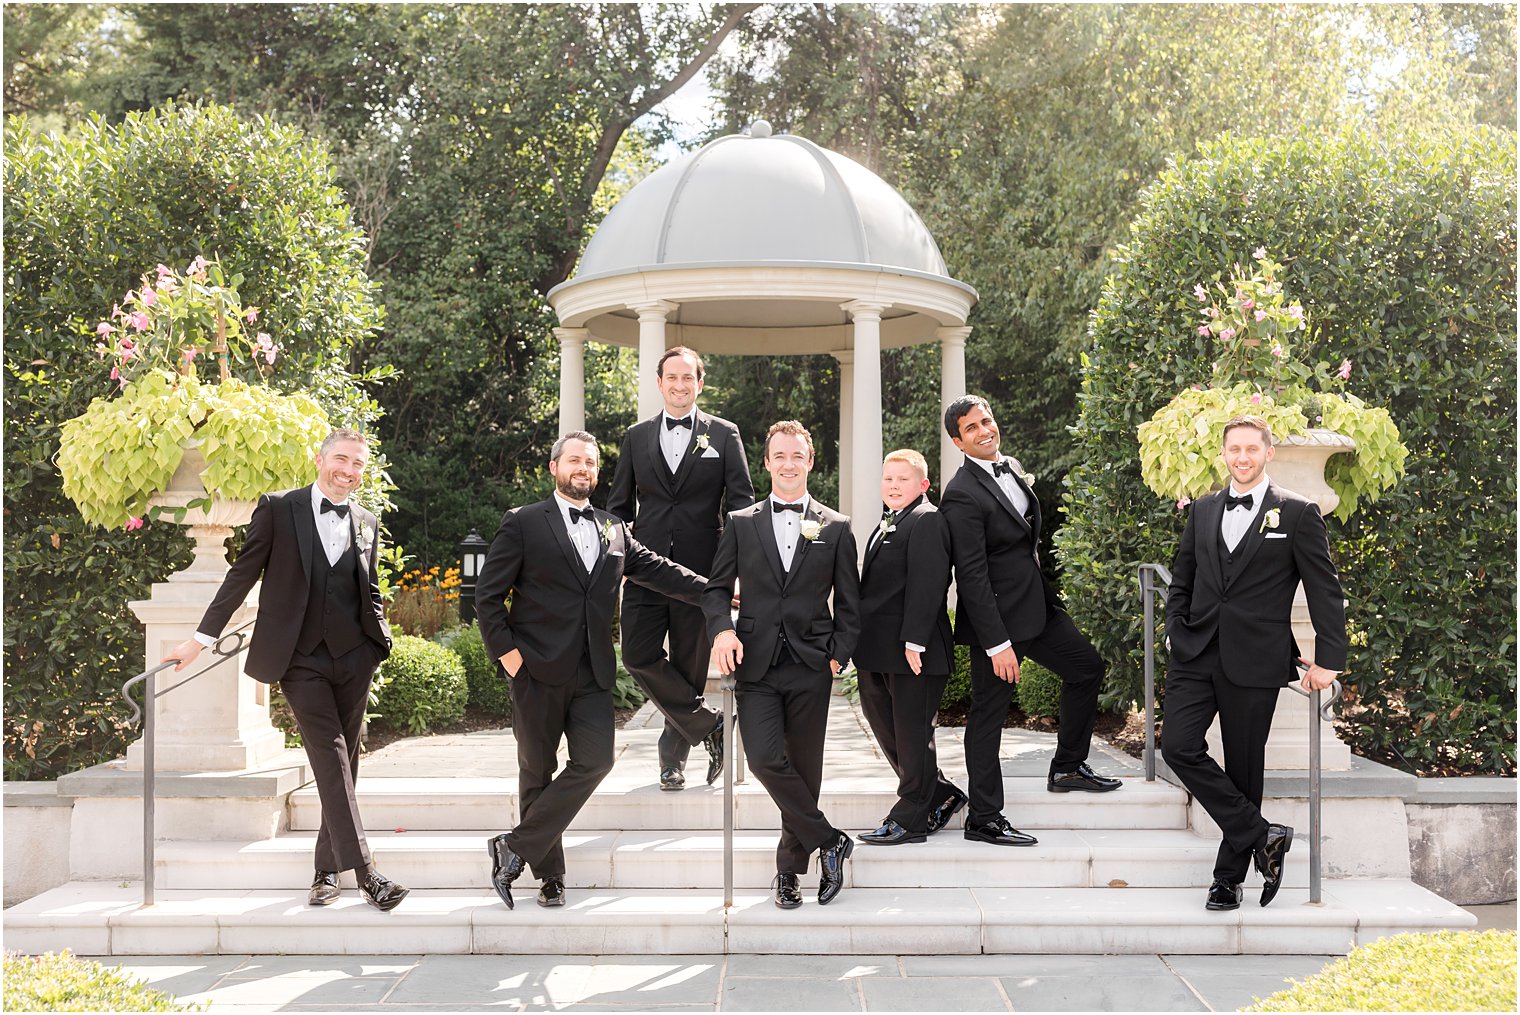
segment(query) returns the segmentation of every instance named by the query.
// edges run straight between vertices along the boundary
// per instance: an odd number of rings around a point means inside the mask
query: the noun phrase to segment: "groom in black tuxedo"
[[[829,822],[818,806],[832,679],[851,658],[860,632],[859,595],[856,548],[848,518],[811,499],[806,480],[814,461],[812,437],[799,422],[788,420],[773,424],[766,437],[765,467],[772,477],[772,494],[759,504],[731,514],[717,551],[703,601],[713,645],[712,654],[722,674],[735,676],[739,702],[738,721],[752,771],[781,810],[782,830],[777,850],[776,905],[787,910],[802,904],[798,879],[816,850],[820,857],[819,904],[831,903],[843,886],[843,863],[853,851],[853,840]],[[742,598],[737,622],[732,619],[730,603],[737,586]]]
[[[339,872],[353,869],[365,902],[384,912],[392,910],[409,891],[374,870],[353,788],[359,761],[359,737],[374,671],[390,652],[391,634],[384,617],[378,581],[379,524],[376,516],[349,499],[361,483],[368,456],[365,435],[347,428],[330,432],[316,457],[317,479],[312,485],[259,497],[241,550],[193,636],[169,653],[183,671],[205,647],[213,644],[262,575],[258,612],[245,670],[258,681],[278,684],[297,722],[318,789],[322,815],[314,852],[315,876],[307,899],[311,906],[326,906],[340,897]]]
[[[1343,594],[1329,551],[1327,531],[1317,504],[1272,483],[1264,470],[1275,454],[1270,426],[1260,417],[1235,417],[1225,425],[1222,452],[1231,480],[1229,489],[1204,496],[1193,505],[1173,565],[1165,612],[1170,655],[1165,691],[1163,758],[1224,833],[1205,907],[1213,911],[1238,909],[1245,875],[1253,859],[1265,882],[1259,904],[1265,906],[1277,895],[1294,829],[1267,821],[1262,814],[1265,748],[1280,690],[1292,680],[1296,661],[1308,667],[1300,682],[1304,690],[1325,689],[1345,667],[1347,651]],[[1302,658],[1290,626],[1294,593],[1302,582],[1316,636],[1313,659]],[[1209,757],[1205,735],[1216,713],[1220,721],[1225,768]]]
[[[986,399],[968,394],[951,403],[943,418],[948,433],[967,460],[945,486],[940,508],[951,535],[958,595],[955,640],[971,647],[971,698],[965,734],[970,800],[964,838],[1001,845],[1029,846],[1038,840],[1014,828],[1002,812],[1004,793],[999,755],[1003,723],[1012,700],[1022,658],[1031,658],[1062,678],[1057,745],[1046,782],[1049,792],[1105,792],[1120,789],[1121,781],[1096,774],[1087,762],[1105,665],[1096,651],[1073,623],[1040,569],[1038,551],[1042,519],[1040,506],[1018,461],[1000,455],[1000,434]]]
[[[742,440],[735,424],[699,411],[695,402],[703,387],[705,368],[700,355],[682,345],[666,350],[656,369],[664,407],[662,413],[633,425],[624,436],[608,502],[608,511],[633,524],[633,536],[651,550],[704,575],[709,571],[723,526],[724,511],[742,510],[755,502]],[[658,744],[661,789],[680,790],[685,786],[684,768],[692,745],[703,742],[709,755],[705,781],[711,786],[723,767],[723,722],[721,714],[703,701],[711,652],[702,610],[635,584],[625,587],[621,612],[621,633],[624,665],[664,716],[664,729]],[[668,633],[671,654],[664,651]]]
[[[493,540],[475,590],[483,642],[508,673],[519,768],[519,824],[488,841],[493,886],[509,908],[514,907],[511,886],[528,864],[541,883],[537,901],[542,906],[561,906],[565,903],[563,833],[614,764],[614,713],[611,690],[617,675],[611,633],[613,612],[624,577],[692,605],[700,601],[705,579],[649,550],[633,539],[622,519],[588,504],[598,476],[599,450],[593,435],[577,430],[561,436],[552,449],[549,470],[555,481],[555,492],[545,500],[507,511]],[[556,775],[560,738],[567,740],[568,764]]]

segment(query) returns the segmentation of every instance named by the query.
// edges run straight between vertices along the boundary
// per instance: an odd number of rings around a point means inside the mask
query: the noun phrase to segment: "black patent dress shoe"
[[[957,788],[952,787],[953,794],[943,801],[931,811],[927,823],[927,834],[932,835],[946,826],[954,815],[966,805],[968,798],[966,794]]]
[[[317,870],[308,895],[308,905],[316,907],[329,905],[340,897],[339,872]]]
[[[859,840],[868,844],[885,845],[895,845],[905,843],[914,843],[926,841],[927,835],[923,833],[917,833],[911,832],[899,823],[889,818],[875,831],[863,833],[858,836]]]
[[[520,877],[525,866],[525,860],[513,851],[507,841],[507,835],[503,833],[488,840],[487,848],[492,860],[491,882],[498,895],[510,910],[515,908],[510,886]]]
[[[371,871],[359,879],[359,889],[366,902],[382,912],[391,912],[409,893],[409,889],[389,879],[375,871]]]
[[[1264,880],[1260,903],[1264,907],[1273,900],[1281,887],[1285,866],[1285,857],[1291,846],[1294,830],[1289,826],[1273,823],[1268,828],[1263,844],[1257,847],[1254,853],[1255,867],[1262,875]]]
[[[1121,780],[1098,775],[1085,761],[1076,770],[1066,773],[1051,773],[1048,778],[1047,787],[1048,792],[1068,792],[1075,791],[1098,792],[1108,792],[1120,788],[1122,784]]]
[[[563,878],[551,876],[543,878],[537,897],[537,904],[542,907],[560,907],[565,905],[565,891]]]
[[[1212,911],[1225,911],[1239,909],[1243,895],[1242,886],[1222,880],[1215,879],[1208,890],[1206,909]]]
[[[709,758],[706,781],[709,786],[717,780],[723,769],[724,755],[724,721],[720,718],[716,726],[702,742],[708,752]]]
[[[685,785],[684,775],[681,770],[674,768],[661,769],[659,779],[660,789],[666,791],[683,790]]]
[[[832,901],[843,888],[843,864],[853,851],[853,840],[843,832],[836,832],[835,837],[821,849],[819,854],[820,874],[818,901],[820,905],[825,905]]]
[[[803,901],[797,875],[789,872],[778,872],[773,882],[774,898],[775,904],[778,908],[787,909],[794,909],[800,907]]]
[[[965,839],[1009,846],[1031,846],[1037,844],[1037,839],[1033,836],[1018,830],[1002,815],[990,821],[982,824],[967,821],[963,834]]]

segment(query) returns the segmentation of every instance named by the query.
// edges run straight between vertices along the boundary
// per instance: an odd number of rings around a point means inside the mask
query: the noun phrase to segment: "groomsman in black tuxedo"
[[[868,539],[861,577],[862,636],[854,654],[862,710],[899,781],[898,800],[877,830],[859,835],[862,842],[883,845],[920,842],[943,826],[968,798],[938,770],[933,723],[953,664],[953,638],[946,607],[951,568],[950,536],[937,509],[928,501],[927,462],[918,451],[904,449],[889,453],[884,460],[881,492],[885,508],[881,522]]]
[[[765,466],[772,479],[772,494],[759,504],[731,514],[718,548],[703,600],[713,644],[712,654],[722,674],[735,676],[739,701],[738,720],[750,767],[782,812],[782,832],[777,851],[776,905],[787,910],[802,905],[798,877],[816,850],[820,858],[819,904],[829,904],[843,887],[843,864],[853,851],[853,839],[830,823],[818,806],[832,677],[851,659],[860,631],[859,594],[856,547],[847,518],[810,498],[806,478],[815,461],[811,435],[799,422],[788,420],[773,424],[766,437]],[[738,620],[732,620],[730,602],[737,588],[742,598]]]
[[[1239,908],[1244,878],[1252,861],[1265,880],[1259,904],[1265,907],[1278,893],[1294,830],[1262,816],[1265,747],[1280,689],[1293,680],[1296,662],[1308,667],[1300,681],[1304,690],[1325,689],[1345,667],[1347,651],[1343,594],[1330,554],[1325,523],[1316,503],[1272,483],[1265,471],[1274,454],[1272,432],[1264,418],[1246,416],[1231,419],[1224,429],[1222,454],[1231,478],[1229,489],[1204,496],[1193,505],[1173,565],[1165,613],[1170,656],[1166,685],[1162,756],[1223,832],[1205,907],[1211,911]],[[1302,657],[1290,627],[1293,598],[1302,582],[1316,636],[1313,659]],[[1209,756],[1205,735],[1216,713],[1220,721],[1225,768]]]
[[[352,869],[365,902],[386,913],[404,900],[409,890],[374,870],[355,794],[361,730],[374,671],[390,652],[391,634],[384,617],[378,579],[379,525],[377,517],[349,499],[361,483],[368,456],[366,437],[354,429],[333,430],[316,456],[317,478],[312,485],[259,497],[241,550],[193,636],[168,653],[182,671],[218,637],[260,577],[259,609],[246,664],[247,675],[267,684],[278,682],[297,722],[318,789],[322,814],[314,854],[315,875],[307,900],[311,906],[325,906],[340,898],[339,872]]]
[[[1002,812],[1004,792],[999,754],[1002,728],[1019,676],[1020,660],[1027,656],[1062,678],[1058,738],[1047,781],[1049,792],[1105,792],[1120,789],[1121,781],[1096,774],[1087,762],[1105,664],[1071,620],[1039,567],[1038,550],[1042,519],[1040,506],[1018,461],[1000,454],[1000,432],[986,399],[968,394],[946,408],[944,423],[953,442],[968,458],[946,485],[939,509],[951,534],[958,598],[955,639],[972,647],[972,693],[965,734],[970,800],[964,838],[1002,845],[1029,846],[1038,840],[1014,828]]]
[[[664,408],[660,414],[631,426],[623,439],[607,510],[632,524],[634,537],[651,550],[704,575],[709,571],[723,526],[724,513],[753,505],[755,496],[739,431],[733,423],[701,412],[695,402],[703,387],[705,368],[699,353],[679,345],[666,351],[656,367]],[[703,742],[709,755],[705,782],[711,786],[723,768],[723,720],[721,714],[703,701],[711,650],[702,610],[636,585],[629,585],[623,595],[621,617],[623,663],[665,718],[659,745],[660,787],[668,791],[685,787],[684,769],[691,747]],[[668,633],[671,654],[664,651]]]
[[[611,633],[613,612],[624,577],[691,604],[699,603],[705,579],[641,546],[621,519],[588,504],[598,478],[599,450],[594,436],[578,430],[561,436],[552,449],[549,470],[555,481],[555,492],[545,500],[508,511],[499,526],[477,584],[476,601],[482,635],[491,657],[498,659],[509,677],[519,768],[519,821],[515,828],[488,840],[493,886],[509,908],[514,907],[511,886],[528,864],[540,881],[539,906],[561,906],[565,903],[563,833],[614,764],[614,712],[611,692],[617,673]],[[555,776],[560,738],[567,740],[568,764]]]

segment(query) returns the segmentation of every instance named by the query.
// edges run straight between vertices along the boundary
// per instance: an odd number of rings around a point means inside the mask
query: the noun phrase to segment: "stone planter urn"
[[[1339,505],[1339,497],[1325,480],[1325,469],[1332,456],[1356,451],[1354,439],[1331,430],[1311,429],[1305,434],[1277,439],[1274,456],[1266,471],[1273,483],[1314,501],[1326,517]],[[1266,770],[1302,770],[1308,769],[1310,700],[1292,687],[1281,690],[1266,749]],[[1336,737],[1330,722],[1320,722],[1321,768],[1326,771],[1350,770],[1351,749]],[[1295,594],[1291,617],[1292,631],[1301,652],[1312,657],[1315,635],[1302,585]],[[1208,735],[1216,757],[1223,757],[1217,718]]]
[[[267,686],[243,675],[244,652],[156,699],[156,767],[163,771],[239,771],[257,767],[277,757],[284,749],[283,735],[270,724]],[[251,519],[256,502],[213,497],[208,505],[200,477],[207,464],[199,449],[188,448],[167,489],[149,502],[160,510],[156,524],[173,521],[172,509],[187,508],[181,520],[194,544],[194,558],[188,567],[153,585],[150,598],[129,604],[146,628],[145,670],[154,666],[177,645],[191,637],[228,571],[226,543],[235,528]],[[218,659],[208,649],[183,673],[167,669],[155,677],[159,690],[172,686]],[[258,584],[233,614],[225,630],[236,629],[256,617]],[[139,740],[128,747],[127,768],[141,769],[142,744]]]

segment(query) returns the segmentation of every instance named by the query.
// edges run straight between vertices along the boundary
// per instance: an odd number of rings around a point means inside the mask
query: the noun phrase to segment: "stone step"
[[[526,889],[510,912],[492,893],[465,889],[416,891],[392,913],[380,914],[350,892],[330,908],[308,908],[304,891],[162,890],[153,908],[140,908],[141,885],[129,882],[71,882],[4,911],[5,947],[27,953],[70,948],[80,954],[597,954],[827,953],[832,954],[1119,953],[1338,954],[1392,932],[1471,928],[1474,917],[1408,881],[1327,881],[1320,905],[1310,905],[1305,889],[1285,888],[1270,908],[1258,908],[1251,884],[1246,904],[1235,912],[1207,912],[1198,888],[992,888],[848,889],[826,908],[810,897],[798,911],[778,911],[765,891],[737,892],[731,911],[712,890],[630,890],[570,888],[565,909],[542,910]]]
[[[1207,887],[1218,843],[1184,830],[1058,830],[1041,831],[1037,847],[1010,848],[969,841],[953,829],[922,843],[888,847],[858,844],[847,868],[848,885],[875,888],[992,887]],[[573,883],[586,887],[625,889],[721,889],[723,874],[723,839],[720,832],[638,830],[571,832],[565,838],[567,870]],[[178,841],[160,843],[156,853],[157,884],[168,889],[292,889],[310,882],[315,832],[295,832],[262,842]],[[391,877],[415,889],[490,889],[486,833],[481,831],[374,832],[367,837],[377,866]],[[775,873],[776,832],[742,831],[735,838],[735,885],[753,887],[766,885]],[[1308,850],[1289,852],[1287,885],[1308,886]]]
[[[361,778],[357,787],[360,810],[368,829],[447,830],[472,829],[508,830],[517,820],[517,787],[515,778]],[[1043,778],[1005,777],[1005,816],[1023,830],[1056,829],[1188,828],[1187,794],[1175,785],[1128,776],[1120,790],[1102,794],[1047,792]],[[723,826],[723,794],[721,786],[690,785],[684,791],[663,791],[646,776],[616,771],[604,781],[570,828],[574,829],[714,830]],[[838,827],[859,831],[877,827],[897,799],[895,779],[846,776],[825,780],[819,806]],[[751,780],[736,786],[736,829],[778,830],[779,813],[761,785]],[[320,821],[320,803],[314,786],[308,785],[290,796],[291,829],[316,830]],[[951,823],[959,828],[965,811]]]

